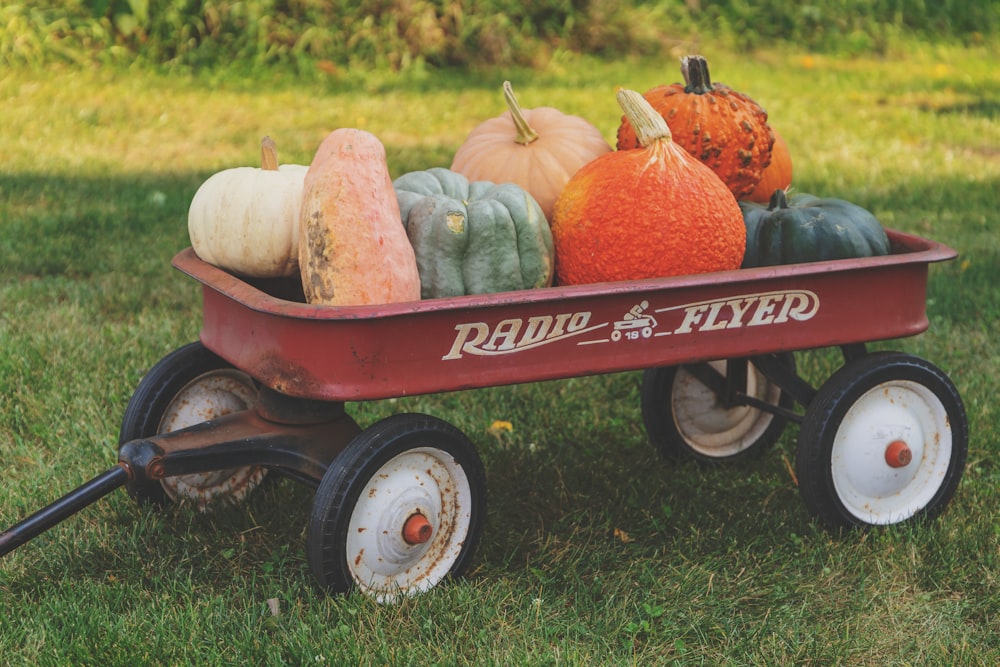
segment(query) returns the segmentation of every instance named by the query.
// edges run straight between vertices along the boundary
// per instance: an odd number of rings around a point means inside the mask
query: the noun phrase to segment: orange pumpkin
[[[791,155],[786,142],[778,132],[774,130],[775,140],[772,150],[772,155],[770,163],[765,169],[758,184],[751,194],[741,199],[759,203],[768,203],[773,193],[777,190],[787,190],[792,182],[792,162]]]
[[[510,81],[503,83],[504,97],[509,109],[500,116],[486,121],[474,128],[455,155],[450,169],[465,176],[469,181],[489,181],[495,183],[515,183],[530,194],[540,205],[547,219],[551,221],[553,205],[569,178],[582,166],[596,157],[612,150],[599,129],[583,118],[566,114],[552,107],[522,109],[514,95]]]
[[[300,215],[299,260],[304,292],[308,302],[327,305],[358,305],[420,300],[420,282],[415,256],[403,226],[399,207],[387,166],[384,146],[375,136],[362,130],[342,128],[331,132],[320,145],[305,175]]]
[[[555,206],[552,226],[558,282],[563,285],[638,279],[736,269],[741,265],[747,237],[741,211],[731,192],[712,171],[672,141],[670,130],[662,117],[636,91],[624,90],[618,92],[618,101],[638,135],[641,149],[622,150],[602,155],[578,171],[567,184]]]
[[[745,94],[711,81],[707,62],[703,56],[686,56],[680,68],[686,82],[656,86],[645,93],[645,98],[666,120],[676,142],[718,174],[738,199],[752,193],[770,160],[775,135],[768,124],[766,111]],[[617,149],[638,148],[639,142],[628,118],[623,118],[617,134]]]

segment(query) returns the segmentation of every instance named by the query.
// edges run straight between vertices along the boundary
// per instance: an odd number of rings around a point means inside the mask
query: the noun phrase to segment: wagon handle
[[[129,473],[123,465],[117,465],[74,490],[0,534],[0,558],[74,514],[97,501],[125,484],[129,478]]]

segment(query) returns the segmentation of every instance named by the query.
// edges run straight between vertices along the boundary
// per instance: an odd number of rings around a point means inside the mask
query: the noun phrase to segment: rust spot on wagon
[[[280,393],[290,396],[307,398],[319,395],[325,384],[323,380],[317,377],[307,367],[292,363],[285,357],[274,355],[269,355],[256,360],[243,360],[242,367],[247,373],[269,387]]]

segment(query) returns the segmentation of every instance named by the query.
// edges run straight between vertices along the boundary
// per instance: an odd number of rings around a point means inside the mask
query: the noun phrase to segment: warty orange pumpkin
[[[739,269],[747,240],[741,211],[731,192],[715,173],[673,142],[666,122],[640,94],[627,89],[617,93],[618,102],[636,131],[642,148],[610,152],[585,165],[570,179],[555,205],[552,229],[555,248],[557,282],[564,285],[639,279]]]
[[[685,82],[656,86],[643,95],[666,121],[676,142],[718,174],[738,199],[753,191],[770,160],[774,138],[766,111],[748,96],[725,85],[711,82],[707,61],[703,56],[693,55],[682,59],[681,71]],[[623,117],[617,135],[617,149],[638,148],[639,142],[628,118]]]
[[[567,114],[553,107],[521,108],[508,81],[504,81],[503,90],[508,109],[500,116],[483,122],[472,130],[455,155],[450,169],[465,176],[469,181],[489,181],[495,183],[515,183],[532,195],[542,208],[547,220],[551,221],[553,205],[569,178],[582,166],[596,157],[612,150],[599,129],[581,117]]]

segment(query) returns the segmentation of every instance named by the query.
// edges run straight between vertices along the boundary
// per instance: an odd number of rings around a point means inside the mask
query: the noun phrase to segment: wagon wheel
[[[661,455],[674,459],[687,457],[706,462],[723,462],[736,460],[763,452],[779,438],[788,422],[785,417],[748,405],[726,405],[720,395],[721,390],[710,388],[684,365],[649,369],[644,372],[641,390],[641,407],[644,424],[650,441]],[[791,409],[793,398],[748,361],[746,394],[753,398],[784,409]],[[727,366],[725,360],[707,362],[724,382]],[[794,356],[790,352],[778,355],[779,360],[792,371],[795,367]]]
[[[448,576],[458,576],[468,567],[480,535],[485,516],[485,473],[473,444],[458,429],[439,419],[420,414],[402,414],[389,417],[364,430],[332,461],[316,493],[307,532],[307,553],[311,570],[324,590],[337,594],[356,588],[380,602],[389,602],[428,590]]]
[[[137,439],[174,431],[235,412],[255,407],[259,392],[252,379],[207,349],[198,341],[176,350],[162,359],[147,372],[134,392],[126,409],[120,432],[119,445]],[[239,502],[262,481],[268,471],[264,467],[253,466],[165,478],[159,481],[132,481],[126,484],[129,494],[139,502],[192,502],[201,510],[218,501]]]
[[[806,414],[800,430],[796,466],[800,493],[809,512],[831,527],[884,525],[940,514],[955,493],[962,474],[968,446],[968,426],[965,410],[957,389],[943,372],[922,359],[902,353],[881,353],[855,359],[834,373],[820,389]]]

